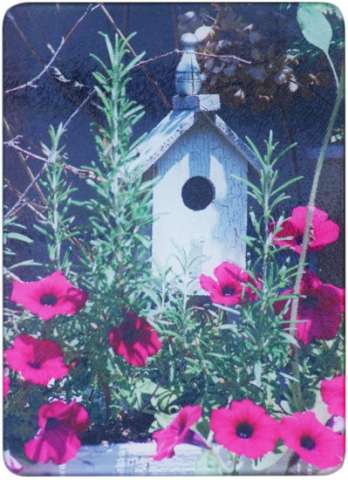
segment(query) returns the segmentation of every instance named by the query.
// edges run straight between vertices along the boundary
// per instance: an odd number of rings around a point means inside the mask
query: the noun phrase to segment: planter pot
[[[154,461],[152,457],[155,451],[155,446],[154,442],[140,443],[129,442],[121,444],[103,444],[95,446],[82,446],[76,458],[65,465],[43,464],[33,464],[22,458],[19,459],[24,467],[20,475],[29,476],[74,476],[78,475],[89,476],[156,476],[213,475],[222,475],[221,464],[209,451],[193,445],[183,444],[176,447],[176,453],[174,457],[160,461]],[[268,454],[256,467],[247,457],[239,460],[236,473],[240,475],[248,475],[283,474],[288,473],[298,475],[303,475],[317,473],[315,469],[301,462],[297,463],[287,470],[290,458],[290,452],[278,455]],[[231,458],[223,448],[217,447],[221,459],[227,469],[224,473],[232,474],[233,468]]]

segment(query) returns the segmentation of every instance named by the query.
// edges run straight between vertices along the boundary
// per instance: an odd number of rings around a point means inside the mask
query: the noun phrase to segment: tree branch
[[[94,10],[101,5],[95,5],[89,4],[85,11],[77,20],[72,27],[68,32],[62,39],[58,47],[54,52],[50,60],[44,67],[35,77],[28,81],[22,84],[12,88],[5,90],[5,94],[11,93],[17,91],[30,87],[33,88],[37,88],[36,82],[38,82],[48,71],[51,68],[57,57],[68,40],[78,26],[90,12]],[[12,22],[14,19],[12,15]]]

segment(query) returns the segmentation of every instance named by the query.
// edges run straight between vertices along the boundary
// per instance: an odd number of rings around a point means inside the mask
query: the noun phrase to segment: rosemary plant
[[[94,126],[97,151],[97,159],[91,164],[97,180],[88,180],[92,190],[91,199],[83,204],[89,213],[84,237],[90,246],[83,259],[84,274],[83,284],[91,294],[90,308],[86,313],[87,317],[86,321],[90,325],[88,347],[90,364],[94,381],[104,393],[108,415],[110,405],[116,412],[120,408],[127,410],[134,401],[134,383],[141,374],[110,353],[108,342],[108,332],[123,321],[126,313],[130,311],[140,314],[144,305],[144,286],[149,284],[151,271],[149,259],[151,255],[149,229],[152,219],[152,182],[144,180],[141,171],[134,166],[138,146],[142,138],[132,141],[131,134],[135,125],[143,115],[143,108],[127,97],[127,86],[132,68],[141,60],[141,55],[127,62],[130,37],[124,40],[116,35],[113,43],[103,34],[108,52],[108,66],[100,58],[92,55],[101,69],[94,74],[102,121]]]

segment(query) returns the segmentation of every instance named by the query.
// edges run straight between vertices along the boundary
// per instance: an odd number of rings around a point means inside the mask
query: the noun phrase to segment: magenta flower
[[[88,429],[89,417],[88,413],[84,407],[76,402],[68,403],[58,400],[41,406],[38,413],[38,422],[39,430],[34,438],[25,443],[24,448],[25,455],[33,462],[46,463],[50,461],[56,464],[63,464],[75,457],[80,447],[80,441],[78,434]]]
[[[14,280],[11,296],[11,300],[37,316],[42,320],[47,321],[58,315],[72,316],[84,307],[87,299],[87,294],[83,291],[75,287],[67,280],[62,272],[57,271],[47,277],[37,281],[27,282]]]
[[[330,414],[336,416],[345,417],[345,376],[341,375],[330,379],[323,380],[320,385],[320,390],[323,401],[327,404],[328,410]]]
[[[109,342],[115,353],[116,354],[121,356],[130,364],[136,367],[141,367],[146,365],[148,357],[155,355],[161,348],[162,344],[155,329],[143,318],[139,317],[134,312],[127,312],[127,318],[118,327],[114,327],[109,333]]]
[[[183,407],[170,424],[164,429],[154,432],[152,436],[157,445],[157,450],[156,454],[153,458],[156,460],[161,460],[164,458],[169,458],[173,456],[175,447],[179,444],[191,442],[192,434],[191,427],[198,422],[202,415],[202,409],[200,405],[195,405],[193,406],[187,406]]]
[[[256,287],[260,286],[244,271],[237,265],[228,262],[224,262],[214,269],[214,274],[217,280],[202,274],[200,277],[200,282],[201,288],[208,292],[213,303],[230,306],[252,301],[256,299],[256,295],[247,283],[251,284]]]
[[[263,407],[257,405],[248,399],[240,401],[232,401],[229,407],[216,409],[212,411],[210,426],[215,435],[216,442],[224,446],[225,448],[238,455],[242,455],[254,459],[260,458],[267,453],[274,450],[277,441],[279,437],[278,422],[267,414]]]
[[[8,374],[4,373],[3,376],[3,397],[6,398],[9,393],[10,389],[10,378]]]
[[[300,298],[298,313],[298,320],[296,330],[296,337],[305,344],[309,343],[314,339],[324,339],[328,340],[335,337],[340,325],[344,308],[344,290],[329,284],[325,284],[313,273],[307,272],[303,275],[299,293],[306,298]],[[275,302],[274,307],[276,313],[280,313],[283,309],[285,305],[285,301]],[[290,320],[290,307],[283,317],[287,320]],[[293,293],[292,288],[283,292],[285,295]]]
[[[55,342],[50,340],[38,339],[26,334],[21,334],[15,338],[13,346],[5,351],[5,356],[8,366],[21,374],[24,380],[34,384],[47,385],[51,379],[60,379],[68,374],[69,368],[64,362],[63,353],[59,345]]]
[[[343,461],[345,448],[345,443],[344,436],[334,432],[329,428],[320,423],[312,412],[298,412],[281,420],[280,429],[282,439],[288,448],[295,451],[300,458],[307,463],[322,469],[339,466]]]
[[[307,211],[308,207],[302,206],[293,209],[290,217],[283,222],[281,229],[273,238],[274,244],[281,247],[285,246],[290,248],[297,253],[300,254],[302,250],[303,237],[305,229]],[[328,214],[319,208],[313,207],[313,215],[311,232],[308,250],[311,251],[317,251],[334,242],[338,239],[340,230],[338,225],[332,221],[328,219]]]

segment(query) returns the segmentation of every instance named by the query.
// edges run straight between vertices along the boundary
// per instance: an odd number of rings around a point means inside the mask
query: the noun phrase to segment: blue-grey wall
[[[14,135],[23,135],[22,145],[39,153],[39,141],[47,141],[47,129],[50,124],[56,125],[67,118],[81,102],[93,84],[92,73],[96,66],[95,62],[90,56],[91,51],[105,59],[104,43],[98,31],[113,35],[113,27],[100,8],[88,15],[75,30],[57,58],[55,65],[66,78],[77,81],[86,86],[79,89],[56,80],[51,72],[42,78],[35,89],[28,88],[4,96],[4,115]],[[14,6],[7,14],[4,20],[4,89],[10,88],[27,81],[35,76],[52,55],[47,47],[47,43],[56,48],[75,22],[85,11],[87,4],[28,4]],[[213,8],[208,4],[176,4],[154,3],[150,4],[105,4],[113,19],[125,33],[138,32],[132,43],[137,52],[145,50],[147,59],[177,47],[176,15],[189,9],[196,10]],[[300,173],[306,177],[298,190],[294,190],[293,206],[307,200],[316,156],[308,155],[308,149],[320,145],[332,107],[334,91],[321,91],[322,98],[314,96],[307,100],[300,96],[295,96],[287,111],[291,135],[298,143],[298,157]],[[275,106],[266,112],[254,113],[247,107],[236,109],[223,107],[220,114],[241,137],[247,135],[261,146],[269,130],[273,129],[275,138],[284,146],[290,143],[289,130],[279,109]],[[88,164],[96,155],[90,124],[98,118],[98,111],[91,101],[71,123],[65,139],[70,163],[77,166]],[[129,91],[130,95],[145,106],[146,115],[137,129],[137,134],[150,130],[169,110],[140,68],[134,72]],[[272,34],[281,41],[285,35],[297,36],[293,21],[286,25],[268,24],[268,9],[277,7],[271,4],[251,4],[236,5],[244,15],[253,17],[257,21],[262,22],[263,28],[272,28]],[[150,74],[169,101],[174,92],[174,71],[178,59],[175,54],[148,65]],[[29,182],[15,152],[5,147],[5,175],[18,190],[23,190]],[[24,258],[43,254],[44,245],[38,241],[31,246],[25,247],[18,255]],[[284,161],[281,171],[282,179],[294,174],[294,165],[290,156]],[[30,226],[33,220],[28,209],[23,209],[22,220]],[[335,207],[331,213],[334,218],[343,222],[343,213]],[[85,182],[77,180],[81,197],[87,193]],[[11,205],[16,197],[9,191],[5,198]],[[343,178],[342,163],[339,158],[337,169],[339,177]],[[30,160],[30,165],[35,174],[40,165]],[[5,128],[4,139],[12,138]],[[333,176],[332,181],[334,190],[336,181]]]

